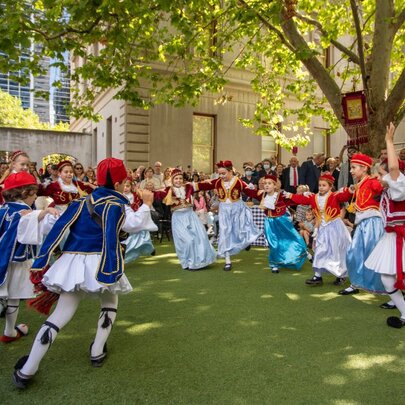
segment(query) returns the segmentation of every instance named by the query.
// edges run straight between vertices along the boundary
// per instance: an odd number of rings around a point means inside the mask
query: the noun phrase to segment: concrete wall
[[[26,151],[30,157],[31,161],[35,161],[40,165],[43,157],[49,154],[56,153],[68,154],[74,157],[86,167],[92,163],[92,139],[90,134],[79,132],[71,132],[49,131],[24,129],[4,127],[0,129],[0,150],[11,152],[18,150]]]

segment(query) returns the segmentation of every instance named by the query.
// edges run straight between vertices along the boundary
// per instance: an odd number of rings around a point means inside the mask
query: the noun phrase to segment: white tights
[[[382,273],[381,278],[382,282],[391,299],[401,314],[401,319],[405,320],[405,301],[403,296],[401,290],[396,289],[394,286],[397,277],[389,275],[383,274]]]
[[[27,361],[20,371],[20,373],[26,376],[33,376],[37,371],[40,363],[60,330],[71,320],[77,309],[83,293],[77,292],[62,292],[59,298],[56,308],[43,325],[36,336],[29,356]],[[116,317],[116,311],[118,303],[118,296],[107,292],[100,294],[101,310],[96,336],[92,347],[91,356],[102,355],[104,346],[110,333]]]
[[[5,316],[5,324],[4,335],[10,337],[14,337],[18,334],[15,328],[19,310],[20,299],[8,299],[7,302],[7,306]]]

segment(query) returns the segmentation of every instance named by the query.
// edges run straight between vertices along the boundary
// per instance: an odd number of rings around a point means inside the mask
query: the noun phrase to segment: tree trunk
[[[385,149],[385,138],[386,126],[387,124],[385,120],[383,111],[379,112],[381,113],[376,113],[370,116],[369,115],[368,130],[369,140],[367,144],[361,145],[361,151],[375,158],[379,157],[381,149]]]

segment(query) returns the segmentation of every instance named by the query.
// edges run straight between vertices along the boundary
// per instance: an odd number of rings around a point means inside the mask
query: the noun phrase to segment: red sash
[[[394,285],[396,289],[397,288],[401,290],[405,290],[404,276],[403,269],[403,251],[405,235],[405,224],[398,226],[386,226],[385,229],[387,233],[396,233],[396,267],[397,279]]]

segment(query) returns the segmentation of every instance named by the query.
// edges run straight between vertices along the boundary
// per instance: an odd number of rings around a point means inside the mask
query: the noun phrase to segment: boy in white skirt
[[[84,292],[89,295],[94,294],[100,298],[101,308],[96,335],[90,346],[90,361],[93,366],[100,367],[105,359],[107,350],[106,343],[116,317],[118,302],[118,293],[128,293],[133,289],[124,273],[124,259],[120,241],[126,239],[127,235],[119,234],[129,232],[139,232],[151,226],[150,207],[153,201],[153,193],[143,190],[143,204],[136,213],[130,207],[129,202],[123,194],[124,181],[127,176],[127,171],[122,161],[114,158],[109,158],[100,162],[97,168],[97,178],[99,186],[90,196],[73,201],[59,219],[48,235],[33,265],[33,271],[41,270],[47,266],[52,254],[69,229],[69,234],[62,248],[62,254],[44,275],[42,282],[49,291],[60,294],[56,308],[40,329],[35,339],[29,356],[25,356],[16,363],[13,380],[17,388],[25,388],[37,371],[41,361],[59,332],[72,318],[76,311]]]
[[[49,231],[59,215],[54,207],[43,210],[30,210],[37,196],[38,187],[36,178],[25,171],[9,174],[4,183],[2,194],[6,203],[0,209],[0,298],[7,299],[5,314],[5,326],[4,333],[0,338],[0,342],[11,343],[25,335],[26,331],[16,325],[19,310],[20,300],[34,297],[33,285],[30,280],[30,270],[35,252],[34,245],[42,244],[42,236]]]

